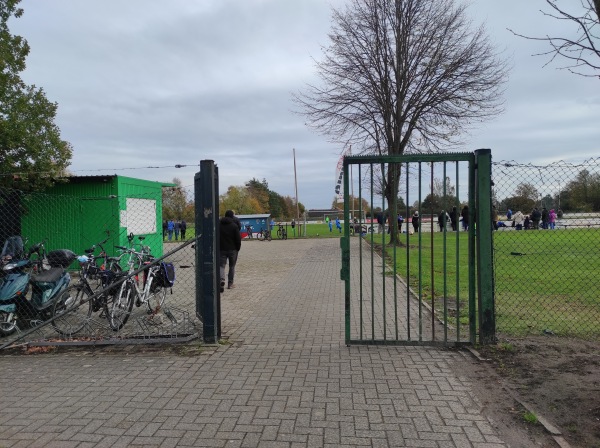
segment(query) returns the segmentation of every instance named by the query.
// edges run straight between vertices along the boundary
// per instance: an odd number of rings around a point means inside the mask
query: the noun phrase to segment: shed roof
[[[132,178],[127,176],[122,176],[114,174],[110,174],[108,175],[95,175],[73,176],[69,176],[65,179],[71,183],[101,182],[107,182],[115,178],[128,179],[136,181],[140,181],[156,183],[161,185],[161,187],[176,187],[177,185],[173,183],[167,182],[159,182],[136,178]]]

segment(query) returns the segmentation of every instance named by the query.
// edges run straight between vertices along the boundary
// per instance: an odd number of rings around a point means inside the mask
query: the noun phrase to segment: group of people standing
[[[529,215],[525,215],[519,210],[514,215],[509,217],[509,213],[512,214],[509,208],[507,215],[508,219],[513,221],[515,229],[518,230],[555,229],[557,219],[558,215],[554,209],[548,211],[546,207],[542,207],[541,211],[535,206]]]
[[[463,230],[467,231],[469,228],[469,209],[467,204],[459,211],[455,205],[450,212],[443,210],[438,216],[438,224],[440,231],[446,230],[447,224],[449,221],[453,232],[458,230],[458,223],[461,222]],[[415,211],[410,218],[410,222],[412,226],[412,233],[418,233],[421,225],[421,218],[418,211]],[[384,226],[384,218],[382,213],[378,213],[376,217],[378,225],[378,233],[382,233]],[[401,214],[397,214],[397,218],[399,231],[402,232],[402,227],[405,220]],[[391,222],[389,216],[387,217],[388,227],[388,233],[390,233]],[[406,231],[410,232],[408,221]]]
[[[186,236],[187,224],[185,220],[181,219],[174,221],[172,219],[164,220],[162,225],[163,227],[163,240],[166,239],[171,242],[174,236],[176,241],[180,240],[185,240]]]

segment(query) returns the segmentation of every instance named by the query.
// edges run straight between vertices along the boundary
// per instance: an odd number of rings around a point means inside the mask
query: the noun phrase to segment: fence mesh
[[[495,283],[497,327],[500,332],[521,335],[546,333],[587,338],[600,338],[600,298],[598,294],[598,274],[600,267],[600,159],[591,159],[579,164],[560,162],[542,166],[512,162],[498,162],[493,164],[493,202],[496,207],[498,229],[494,233]]]
[[[175,195],[172,188],[165,193],[161,185],[144,181],[137,185],[118,185],[124,192],[115,191],[114,185],[108,191],[94,185],[99,179],[91,179],[89,184],[61,186],[34,193],[5,189],[0,189],[0,242],[2,250],[0,277],[0,343],[43,341],[54,343],[62,341],[86,343],[184,338],[196,337],[201,331],[201,322],[195,317],[195,224],[185,218],[193,214],[193,197],[179,186]],[[175,279],[171,286],[173,270]]]

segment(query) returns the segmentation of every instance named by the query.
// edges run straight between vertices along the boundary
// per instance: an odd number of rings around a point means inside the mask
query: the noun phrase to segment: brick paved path
[[[235,289],[226,291],[222,302],[224,333],[230,343],[196,356],[180,356],[168,353],[81,351],[46,355],[0,356],[0,447],[102,447],[125,446],[162,447],[317,447],[362,446],[385,447],[505,447],[470,395],[470,384],[452,373],[451,364],[465,361],[459,353],[431,348],[405,347],[345,347],[343,339],[343,284],[339,279],[340,262],[339,239],[259,242],[243,242]]]

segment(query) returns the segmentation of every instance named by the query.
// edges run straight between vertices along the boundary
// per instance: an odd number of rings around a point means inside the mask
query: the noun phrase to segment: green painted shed
[[[135,243],[139,243],[138,236],[144,236],[144,245],[150,246],[152,254],[157,257],[163,255],[162,214],[162,187],[171,187],[175,184],[157,182],[115,175],[103,175],[99,176],[73,176],[63,183],[58,183],[41,194],[26,195],[23,199],[23,213],[21,219],[21,234],[28,238],[30,245],[45,239],[47,249],[68,248],[81,255],[85,249],[105,239],[108,231],[110,239],[104,246],[110,256],[116,254],[115,245],[128,246],[128,234],[134,234]]]

